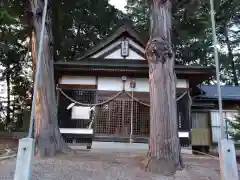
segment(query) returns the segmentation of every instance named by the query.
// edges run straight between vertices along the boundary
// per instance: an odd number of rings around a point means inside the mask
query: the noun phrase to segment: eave
[[[73,73],[78,74],[76,73],[82,74],[82,72],[89,73],[116,73],[114,72],[122,73],[126,75],[141,75],[147,77],[149,72],[148,65],[147,61],[143,60],[134,60],[126,59],[128,60],[118,59],[93,59],[86,59],[75,61],[67,61],[69,62],[61,61],[55,62],[55,70],[56,74],[69,74]],[[207,79],[215,74],[215,70],[213,67],[195,66],[187,66],[177,64],[179,65],[175,65],[175,70],[177,77],[189,79],[192,87],[203,82],[203,81]]]
[[[199,98],[195,98],[194,101],[204,101],[207,102],[205,101],[212,102],[218,102],[218,97],[213,98],[215,97],[197,97]],[[238,98],[223,97],[222,96],[222,101],[227,101],[236,102],[240,102],[240,98],[236,99]]]
[[[128,60],[118,59],[83,59],[85,60],[73,61],[61,61],[55,62],[55,69],[58,70],[62,70],[73,69],[77,70],[84,69],[112,69],[120,69],[122,68],[128,70],[128,69],[143,70],[147,70],[148,73],[148,65],[147,61],[141,60],[134,60],[126,59]],[[214,75],[215,71],[213,68],[214,67],[195,66],[175,65],[175,69],[176,73],[198,75],[208,74],[209,75]]]

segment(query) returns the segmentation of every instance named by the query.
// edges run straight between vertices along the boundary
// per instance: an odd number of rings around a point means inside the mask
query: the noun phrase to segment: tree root
[[[48,139],[41,139],[38,135],[36,139],[35,150],[35,156],[43,158],[46,157],[53,157],[57,155],[64,154],[68,156],[74,156],[76,155],[76,151],[72,149],[66,144],[61,136],[57,139],[54,141],[48,141]],[[45,144],[46,143],[48,144]]]
[[[149,148],[145,159],[141,161],[140,165],[140,169],[144,169],[146,171],[151,159],[150,157],[151,157],[150,153],[150,149]]]
[[[76,156],[76,151],[72,149],[69,147],[65,148],[63,148],[60,150],[55,151],[55,153],[51,155],[47,154],[41,154],[38,147],[37,149],[36,147],[36,150],[34,154],[35,154],[35,157],[40,158],[46,158],[51,157],[64,155],[65,156],[71,157]]]
[[[177,164],[173,161],[175,160],[167,159],[158,159],[154,157],[151,157],[151,154],[149,150],[147,153],[147,157],[143,160],[140,163],[140,169],[144,170],[145,171],[154,173],[161,174],[165,176],[172,176],[177,172],[175,171],[179,171],[183,170],[184,166],[183,165],[181,156],[180,155],[179,163]]]
[[[146,158],[140,162],[140,169],[145,170],[143,171],[147,171],[147,168],[149,164],[150,160],[150,158]]]
[[[177,169],[177,168],[174,164],[174,163],[168,160],[160,159],[151,158],[147,158],[144,165],[146,166],[144,167],[145,171],[159,174],[166,176],[172,176],[176,173]]]
[[[67,150],[63,150],[61,153],[65,154],[69,156],[76,156],[76,151],[69,147],[67,147]]]

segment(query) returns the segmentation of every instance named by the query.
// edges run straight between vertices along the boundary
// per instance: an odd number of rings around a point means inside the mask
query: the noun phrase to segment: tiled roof
[[[225,100],[240,100],[240,86],[230,86],[226,85],[228,86],[221,86],[222,99]],[[217,85],[200,85],[199,87],[203,92],[204,90],[204,94],[200,95],[201,99],[202,98],[217,99],[218,97]]]

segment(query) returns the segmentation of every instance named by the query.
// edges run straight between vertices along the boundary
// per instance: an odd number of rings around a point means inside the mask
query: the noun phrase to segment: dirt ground
[[[82,150],[77,152],[76,156],[69,156],[63,155],[48,159],[42,159],[35,157],[33,168],[33,176],[32,180],[188,180],[192,179],[197,180],[220,180],[219,171],[219,165],[217,160],[209,157],[189,155],[183,155],[185,165],[185,169],[182,171],[178,171],[174,177],[165,177],[155,174],[146,172],[140,169],[140,163],[146,155],[142,152],[137,153],[129,152],[120,153],[112,152],[91,152]],[[0,161],[0,179],[9,180],[13,179],[15,167],[15,159],[10,159],[8,160]]]

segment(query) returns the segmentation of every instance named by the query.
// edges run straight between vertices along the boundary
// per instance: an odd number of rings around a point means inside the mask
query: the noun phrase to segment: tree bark
[[[50,19],[50,9],[48,8],[46,23],[44,31],[44,39],[42,57],[40,67],[40,77],[37,92],[37,100],[35,108],[35,136],[37,141],[37,145],[38,151],[41,157],[48,156],[53,156],[60,152],[70,152],[70,148],[66,145],[63,139],[59,130],[57,116],[57,108],[55,90],[54,76],[53,55],[51,44],[52,44],[52,39]],[[31,0],[32,20],[34,31],[32,35],[32,49],[35,48],[35,53],[32,52],[33,60],[37,61],[38,47],[41,29],[42,15],[44,5],[44,1],[40,0]],[[37,66],[35,63],[35,67]]]
[[[35,81],[36,70],[37,64],[37,48],[38,48],[37,44],[36,40],[37,42],[36,35],[34,29],[32,31],[30,41],[31,39],[31,46],[32,62],[32,67],[33,73],[32,72],[33,85]],[[32,94],[34,93],[32,90]]]
[[[158,173],[169,176],[175,174],[177,169],[183,167],[180,152],[180,145],[178,136],[177,117],[176,94],[176,77],[174,69],[175,61],[171,41],[171,4],[170,0],[150,0],[150,18],[151,26],[150,33],[150,38],[146,47],[145,53],[149,64],[149,76],[150,98],[150,134],[149,145],[148,162],[145,168],[149,171]]]

